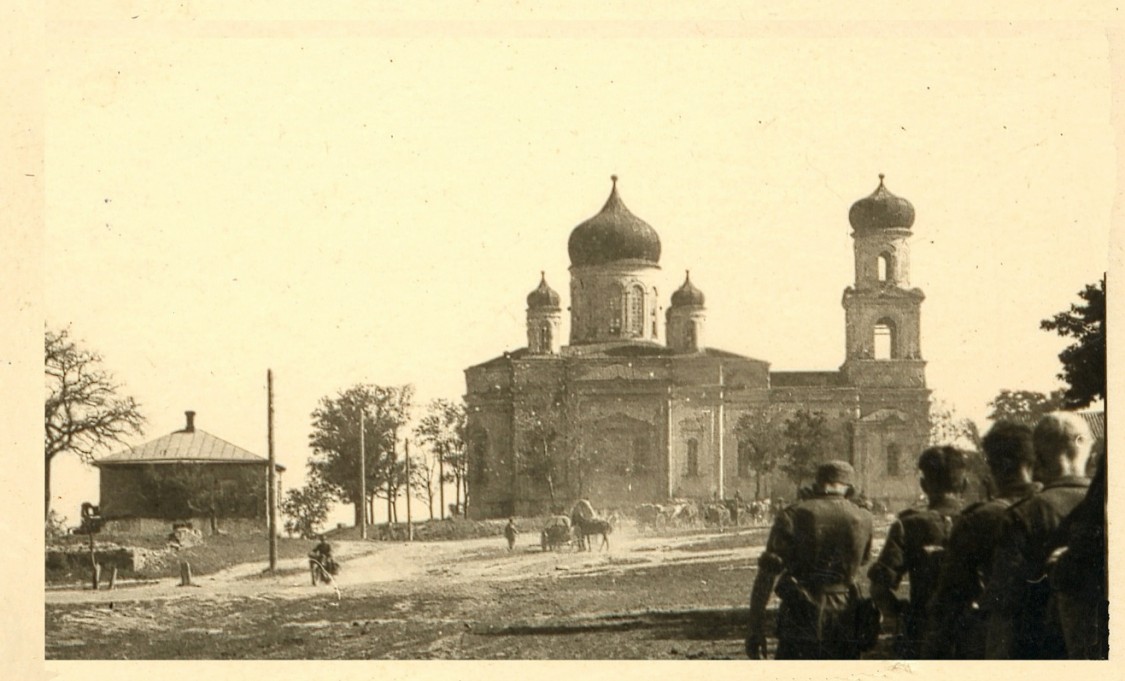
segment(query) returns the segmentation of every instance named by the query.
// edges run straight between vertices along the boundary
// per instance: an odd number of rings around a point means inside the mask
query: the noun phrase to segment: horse
[[[591,551],[592,548],[587,539],[590,536],[594,536],[601,535],[602,541],[599,550],[608,550],[609,546],[608,535],[613,531],[613,525],[608,519],[595,517],[590,519],[580,518],[573,524],[578,541],[579,550]]]
[[[612,530],[612,523],[606,519],[598,517],[591,503],[585,499],[581,499],[573,506],[570,516],[571,524],[577,540],[579,550],[592,550],[587,541],[587,536],[602,535],[602,548],[608,548],[608,535]]]

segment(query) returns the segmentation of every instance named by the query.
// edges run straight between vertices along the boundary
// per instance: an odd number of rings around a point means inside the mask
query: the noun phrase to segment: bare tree
[[[438,498],[440,485],[436,453],[430,452],[429,454],[411,457],[411,479],[410,484],[415,493],[427,501],[430,519],[434,519],[434,501]]]
[[[56,455],[66,452],[76,454],[83,462],[90,463],[97,452],[115,443],[123,444],[127,436],[141,433],[144,419],[134,398],[119,395],[120,385],[101,367],[102,359],[98,353],[82,348],[70,338],[68,328],[56,331],[47,328],[45,335],[45,366],[46,388],[45,413],[45,517],[49,517],[51,497],[51,463]]]

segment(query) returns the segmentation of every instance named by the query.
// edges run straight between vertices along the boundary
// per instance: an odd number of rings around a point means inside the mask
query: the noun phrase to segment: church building
[[[527,345],[466,370],[470,516],[481,518],[540,513],[585,497],[600,509],[671,500],[767,496],[795,498],[795,483],[776,470],[759,479],[752,467],[752,444],[739,441],[738,421],[747,413],[781,424],[799,410],[826,415],[840,432],[840,457],[856,466],[859,489],[872,499],[913,500],[918,493],[914,462],[929,436],[929,398],[920,346],[921,289],[909,286],[909,245],[914,219],[913,205],[887,191],[881,174],[876,191],[852,205],[849,215],[854,245],[855,283],[843,292],[846,332],[843,365],[830,371],[772,371],[768,362],[706,345],[706,298],[687,276],[665,305],[659,291],[661,244],[656,230],[625,207],[617,189],[617,177],[603,209],[570,233],[569,338],[563,343],[563,301],[543,277],[527,298]]]

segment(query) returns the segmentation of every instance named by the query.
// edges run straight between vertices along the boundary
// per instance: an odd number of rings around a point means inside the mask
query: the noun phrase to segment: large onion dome
[[[879,174],[879,187],[870,195],[854,203],[849,212],[849,220],[852,228],[858,232],[898,228],[911,229],[915,218],[914,208],[908,200],[891,194],[884,186],[884,174]]]
[[[659,237],[652,227],[629,211],[619,197],[616,186],[618,176],[614,175],[612,191],[607,201],[599,213],[577,226],[571,233],[568,244],[568,250],[572,266],[600,265],[623,260],[638,260],[658,265],[661,249]]]
[[[527,295],[527,305],[529,309],[544,308],[558,309],[560,306],[560,297],[558,293],[548,286],[545,280],[545,273],[541,271],[541,280],[537,288]]]
[[[690,270],[685,275],[685,280],[682,286],[674,292],[671,297],[671,302],[673,307],[677,307],[696,306],[700,307],[704,306],[705,298],[703,292],[694,285],[690,279]]]

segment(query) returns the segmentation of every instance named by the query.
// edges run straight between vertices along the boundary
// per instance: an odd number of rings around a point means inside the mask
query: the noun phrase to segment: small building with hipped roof
[[[100,513],[103,531],[144,534],[166,534],[176,526],[189,525],[205,534],[246,534],[266,532],[268,528],[268,459],[258,455],[195,427],[195,411],[186,411],[185,427],[156,439],[104,457],[94,463],[100,474]],[[285,469],[282,465],[275,465],[279,474]],[[277,492],[280,499],[280,475]]]

